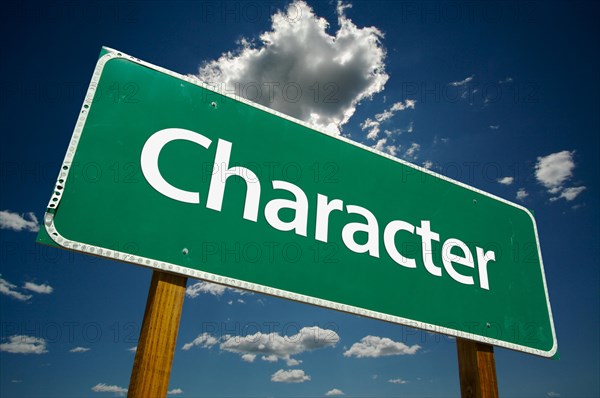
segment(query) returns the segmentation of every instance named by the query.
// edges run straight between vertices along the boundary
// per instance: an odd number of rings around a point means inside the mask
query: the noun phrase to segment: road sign
[[[527,209],[339,136],[318,130],[302,122],[246,100],[215,91],[193,77],[180,75],[110,49],[104,49],[97,65],[48,208],[39,240],[66,248],[222,284],[544,356],[554,356],[557,346],[535,222]]]

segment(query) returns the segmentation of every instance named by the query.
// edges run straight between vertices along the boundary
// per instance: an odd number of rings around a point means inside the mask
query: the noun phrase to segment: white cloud
[[[346,394],[343,391],[336,388],[333,389],[325,393],[325,396],[341,396]]]
[[[20,301],[25,301],[29,300],[33,296],[24,294],[16,290],[17,286],[13,284],[2,278],[0,273],[0,293],[8,296]]]
[[[449,85],[457,87],[466,85],[472,81],[475,75],[472,75],[460,81],[457,81],[449,83]]]
[[[376,139],[380,131],[380,123],[369,118],[367,118],[364,122],[360,124],[361,130],[368,130],[367,137],[367,139]]]
[[[52,293],[54,289],[49,285],[45,284],[43,284],[39,285],[31,282],[26,282],[23,287],[24,289],[32,291],[39,294],[48,294]]]
[[[498,130],[500,127],[500,125],[489,125],[489,128],[493,130]]]
[[[580,186],[578,187],[572,187],[566,188],[561,192],[560,196],[556,197],[550,198],[550,201],[554,201],[558,200],[562,198],[566,199],[567,201],[571,201],[575,199],[579,194],[583,192],[586,188],[585,186]]]
[[[194,298],[198,297],[202,293],[206,294],[210,294],[216,296],[221,296],[226,291],[227,287],[220,285],[207,282],[199,282],[194,284],[187,287],[186,290],[185,295],[190,298]]]
[[[417,153],[420,149],[421,146],[418,144],[413,142],[410,147],[409,147],[405,153],[405,158],[411,159],[412,160],[416,160],[417,158]]]
[[[390,119],[399,111],[403,111],[407,109],[415,109],[416,100],[408,99],[403,103],[402,101],[394,103],[392,106],[383,112],[375,115],[376,122],[382,122],[386,120]]]
[[[281,369],[274,373],[271,378],[271,381],[275,382],[292,383],[302,383],[311,379],[311,377],[305,374],[303,370],[296,369],[290,370],[285,370]]]
[[[418,345],[408,346],[401,342],[396,342],[388,338],[383,338],[369,335],[361,339],[361,341],[353,344],[350,349],[344,352],[343,356],[350,357],[354,356],[360,358],[370,357],[375,358],[384,356],[403,355],[414,355],[421,347]]]
[[[47,344],[45,340],[46,339],[23,335],[13,335],[8,338],[10,342],[0,344],[0,351],[17,354],[42,354],[47,353]]]
[[[208,294],[216,296],[221,296],[227,291],[235,292],[235,293],[243,295],[251,295],[252,293],[245,291],[227,287],[222,285],[202,281],[188,286],[186,289],[185,295],[190,298],[195,298],[202,294]]]
[[[135,346],[130,348],[127,350],[134,353],[136,353],[137,349],[137,346]]]
[[[404,384],[408,383],[408,382],[402,379],[398,378],[396,379],[392,379],[388,380],[389,383],[396,384]]]
[[[529,196],[529,194],[524,188],[520,188],[517,192],[516,195],[516,199],[522,201]]]
[[[330,25],[325,19],[314,14],[313,9],[303,1],[297,0],[289,5],[286,11],[279,11],[272,16],[272,30],[260,34],[260,42],[257,46],[249,40],[241,40],[239,49],[223,54],[219,59],[205,64],[200,68],[198,78],[210,84],[215,83],[237,94],[286,114],[336,132],[354,113],[358,103],[382,91],[389,77],[385,72],[385,51],[380,42],[383,35],[376,27],[358,27],[345,16],[344,9],[349,7],[338,2],[338,31],[333,34],[326,32]]]
[[[575,164],[573,160],[574,151],[563,151],[555,153],[542,157],[537,157],[537,163],[535,167],[535,173],[537,180],[547,188],[549,193],[554,194],[560,192],[563,188],[563,184],[572,177],[573,171]]]
[[[244,336],[238,336],[226,335],[218,339],[206,333],[201,334],[193,341],[184,345],[182,350],[188,350],[194,346],[209,348],[220,342],[219,346],[221,350],[239,354],[244,362],[254,362],[258,355],[264,361],[270,362],[285,361],[288,366],[296,366],[302,362],[291,357],[308,351],[335,346],[339,340],[339,335],[332,330],[315,327],[303,327],[297,334],[290,336],[282,336],[275,332],[266,334],[259,332],[255,334]]]
[[[20,231],[24,230],[32,232],[39,232],[39,223],[37,218],[33,212],[29,212],[26,214],[29,219],[30,220],[26,220],[24,214],[19,215],[19,214],[11,212],[8,210],[0,211],[0,229],[10,229],[16,231]]]
[[[213,346],[218,343],[218,339],[205,332],[197,337],[191,342],[183,345],[182,350],[188,350],[195,346],[199,346],[205,348],[209,348]]]
[[[385,145],[387,142],[387,138],[380,138],[374,146],[371,146],[375,149],[380,151],[384,151],[385,149]]]
[[[510,176],[506,176],[506,177],[501,178],[497,180],[500,184],[505,185],[510,185],[514,182],[514,178]]]
[[[167,395],[178,395],[183,393],[184,392],[183,390],[179,388],[174,388],[176,389],[169,390],[167,393]]]
[[[333,331],[316,327],[303,327],[296,335],[288,336],[282,336],[275,332],[267,334],[258,332],[256,334],[244,336],[224,336],[220,345],[220,349],[229,352],[240,354],[245,361],[253,361],[256,356],[260,354],[262,360],[273,362],[281,359],[287,362],[288,366],[293,366],[301,363],[290,356],[313,350],[335,346],[339,340],[339,335]]]
[[[513,82],[513,78],[509,76],[505,78],[497,82],[500,84],[512,83]]]
[[[433,162],[432,162],[428,160],[427,160],[423,162],[423,166],[424,168],[429,170],[430,169],[433,167]]]
[[[558,397],[562,396],[558,393],[553,391],[551,391],[547,393],[547,396],[550,397]]]
[[[84,347],[76,347],[70,350],[69,351],[69,352],[74,353],[81,353],[86,352],[91,350],[90,348]]]
[[[381,113],[375,115],[375,120],[368,118],[362,123],[360,125],[362,131],[368,130],[367,139],[371,139],[375,140],[379,135],[381,123],[393,117],[396,112],[405,110],[406,109],[414,109],[415,107],[416,100],[408,99],[403,102],[401,101],[394,104],[389,108]],[[392,131],[390,130],[385,130],[385,134],[389,137],[396,132],[400,134],[404,131],[411,133],[413,132],[414,124],[411,120],[407,129],[406,130],[398,129]]]
[[[127,394],[127,389],[114,385],[108,385],[104,383],[99,383],[91,388],[92,391],[97,392],[110,392],[116,394],[114,395],[123,396],[126,392]]]

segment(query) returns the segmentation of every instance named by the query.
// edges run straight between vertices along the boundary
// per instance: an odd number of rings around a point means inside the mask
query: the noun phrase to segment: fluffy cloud
[[[332,131],[339,132],[339,127],[347,122],[354,113],[358,103],[382,91],[388,79],[385,69],[385,51],[380,42],[383,35],[376,27],[357,27],[345,14],[345,9],[351,6],[338,2],[337,13],[339,29],[333,34],[326,32],[330,25],[327,20],[314,14],[313,9],[303,1],[297,0],[289,5],[286,11],[279,11],[272,16],[272,30],[260,34],[260,44],[244,39],[239,42],[240,47],[235,51],[222,54],[219,59],[206,63],[200,68],[198,77],[209,84],[217,86],[258,103]]]
[[[26,282],[23,287],[24,289],[32,291],[39,294],[48,294],[52,293],[54,289],[49,285],[45,284],[43,284],[39,285],[31,282]]]
[[[505,185],[510,185],[514,182],[514,178],[509,176],[507,176],[502,178],[501,178],[497,180],[500,184]]]
[[[423,167],[426,169],[430,170],[433,166],[433,162],[432,162],[428,160],[427,160],[423,162]]]
[[[500,127],[500,125],[489,125],[489,128],[493,130],[498,130]]]
[[[275,382],[292,383],[302,383],[311,379],[311,377],[305,374],[303,370],[296,369],[292,370],[285,370],[281,369],[274,373],[271,378],[271,381]]]
[[[193,341],[184,345],[182,349],[188,350],[194,346],[199,346],[205,348],[210,348],[220,342],[219,346],[221,350],[239,354],[244,362],[253,362],[258,357],[264,361],[270,362],[285,361],[288,366],[296,366],[302,362],[291,357],[309,351],[335,346],[339,341],[339,336],[335,331],[314,327],[303,327],[297,334],[290,336],[282,336],[275,332],[266,334],[259,332],[255,334],[244,336],[238,336],[226,335],[218,339],[206,333],[201,334]]]
[[[20,231],[24,230],[32,232],[39,232],[39,223],[37,218],[33,212],[26,213],[28,220],[26,220],[24,214],[19,214],[11,212],[8,210],[0,211],[0,229],[10,229],[16,231]]]
[[[336,388],[333,389],[325,393],[325,396],[341,396],[346,394],[343,391]]]
[[[397,379],[392,379],[388,380],[389,383],[396,384],[405,384],[408,382],[404,380],[399,378],[395,378]]]
[[[203,333],[197,337],[191,342],[183,345],[182,350],[188,350],[195,346],[199,346],[205,348],[210,348],[218,343],[218,339],[214,337],[207,333]]]
[[[563,184],[572,177],[573,170],[575,166],[573,159],[574,152],[565,150],[542,157],[537,157],[537,163],[535,167],[535,173],[537,180],[547,188],[550,193],[555,194],[559,192],[563,189]]]
[[[46,339],[23,335],[13,335],[8,338],[9,342],[0,344],[0,351],[17,354],[42,354],[47,353],[47,344],[45,340]]]
[[[74,353],[81,353],[86,352],[91,350],[90,348],[84,347],[76,347],[70,350],[69,351],[69,352]]]
[[[167,395],[178,395],[183,393],[183,390],[179,388],[174,388],[176,389],[169,390],[167,393]]]
[[[108,385],[104,383],[99,383],[91,388],[92,391],[97,392],[110,392],[116,394],[114,395],[122,396],[129,391],[125,388],[114,385]]]
[[[347,357],[356,356],[354,357],[361,358],[370,357],[375,358],[384,356],[405,355],[414,355],[421,347],[418,345],[408,346],[401,342],[396,342],[388,338],[383,338],[369,335],[361,339],[361,341],[353,344],[343,355]]]
[[[520,201],[524,201],[529,195],[529,194],[524,188],[520,188],[517,192],[516,195],[516,199]]]
[[[573,200],[587,188],[585,186],[571,187],[563,186],[572,178],[575,165],[573,158],[575,152],[565,150],[545,156],[537,158],[537,162],[535,168],[535,174],[538,181],[547,189],[548,193],[559,196],[552,197],[549,201],[555,201],[562,199],[569,201]]]
[[[13,284],[2,278],[0,273],[0,293],[8,296],[20,301],[26,301],[31,299],[32,295],[27,295],[22,293],[17,290],[17,286]]]

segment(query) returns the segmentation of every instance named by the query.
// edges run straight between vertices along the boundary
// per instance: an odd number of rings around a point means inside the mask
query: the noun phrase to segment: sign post
[[[128,391],[128,398],[166,397],[168,389],[171,366],[174,354],[186,286],[187,278],[181,276],[155,270],[153,273],[137,348]]]
[[[459,369],[459,378],[462,398],[498,398],[498,390],[493,346],[464,339],[458,337],[457,342],[457,349]]]

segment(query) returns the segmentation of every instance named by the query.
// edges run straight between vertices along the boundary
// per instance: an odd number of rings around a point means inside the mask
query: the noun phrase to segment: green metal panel
[[[108,49],[99,61],[45,219],[46,231],[40,232],[41,240],[50,236],[60,246],[265,293],[546,356],[556,353],[556,342],[535,223],[532,215],[524,208],[339,137],[315,130],[302,123],[254,104],[214,92],[192,78],[181,76]],[[140,162],[143,147],[154,133],[169,128],[187,129],[213,141],[208,148],[180,139],[164,145],[157,162],[162,177],[176,188],[199,193],[200,203],[186,203],[172,199],[153,188],[142,172]],[[221,212],[206,207],[211,178],[224,178],[221,170],[214,173],[214,161],[219,139],[232,143],[229,167],[242,166],[255,173],[261,188],[257,222],[242,218],[247,190],[245,181],[235,175],[227,179]],[[264,208],[272,199],[295,199],[291,192],[272,187],[274,179],[289,182],[301,189],[308,199],[307,236],[273,228],[265,218]],[[442,270],[439,277],[425,270],[421,236],[402,230],[395,235],[395,246],[402,255],[415,260],[416,268],[408,268],[393,261],[384,243],[384,229],[392,220],[402,220],[417,228],[426,220],[440,240],[432,243],[431,261]],[[350,222],[366,223],[364,216],[348,213],[346,205],[360,206],[370,211],[377,220],[379,257],[350,250],[342,238],[342,229]],[[474,269],[453,262],[456,272],[473,278],[473,284],[463,284],[452,278],[442,263],[442,244],[451,237],[465,243],[474,256]],[[317,194],[344,201],[344,210],[330,213],[327,243],[315,239]],[[475,247],[494,252],[495,260],[487,263],[489,288],[482,287]],[[279,212],[282,221],[291,221],[297,215],[289,208]],[[367,233],[356,233],[356,243],[366,243]],[[451,253],[462,255],[455,247]]]

